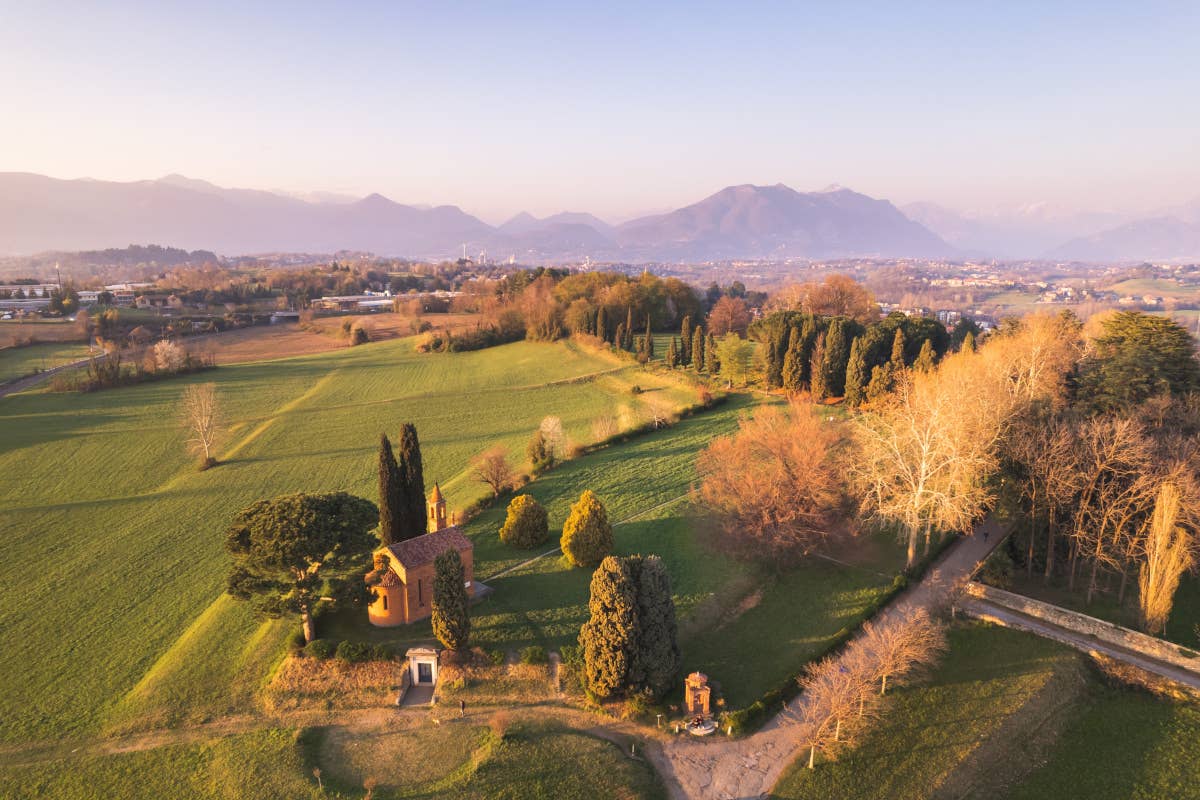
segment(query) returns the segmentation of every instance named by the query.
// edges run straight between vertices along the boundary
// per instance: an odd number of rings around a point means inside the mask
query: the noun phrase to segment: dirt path
[[[801,745],[792,729],[800,717],[808,698],[801,694],[756,733],[741,739],[715,737],[711,740],[672,740],[657,748],[649,748],[648,754],[663,777],[674,799],[707,798],[731,800],[764,796],[770,791],[784,770],[799,754]],[[877,615],[878,619],[908,615],[918,608],[928,608],[939,603],[956,583],[969,577],[987,556],[1005,537],[998,523],[989,520],[980,524],[973,534],[951,545],[922,581],[905,591]]]

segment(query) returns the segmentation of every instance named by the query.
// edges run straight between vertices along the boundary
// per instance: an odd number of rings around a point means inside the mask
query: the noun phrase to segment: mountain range
[[[375,193],[358,200],[341,195],[293,195],[259,190],[231,189],[179,175],[126,183],[91,180],[63,180],[26,173],[0,173],[0,254],[27,254],[51,250],[90,250],[149,242],[232,255],[287,251],[328,253],[346,249],[417,258],[443,258],[486,250],[492,258],[531,262],[556,260],[687,261],[784,258],[999,256],[1042,255],[1083,260],[1189,257],[1200,253],[1200,201],[1173,209],[1152,225],[1102,217],[1054,220],[1055,226],[1028,214],[1024,227],[1009,220],[963,215],[929,204],[915,204],[900,210],[891,203],[836,186],[817,192],[799,192],[782,184],[730,186],[689,206],[612,225],[586,212],[565,212],[540,219],[524,212],[495,227],[451,205],[429,207],[400,204]]]

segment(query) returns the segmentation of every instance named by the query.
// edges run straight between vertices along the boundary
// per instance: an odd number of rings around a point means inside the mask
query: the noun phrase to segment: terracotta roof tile
[[[407,569],[430,563],[439,555],[449,549],[466,550],[474,547],[458,526],[452,526],[437,532],[423,535],[392,544],[388,548],[401,564]]]

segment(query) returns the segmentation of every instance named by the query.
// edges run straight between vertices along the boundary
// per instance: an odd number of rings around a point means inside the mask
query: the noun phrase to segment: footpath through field
[[[741,739],[712,738],[707,740],[676,739],[648,749],[647,753],[659,771],[673,798],[680,800],[704,798],[731,800],[738,798],[755,798],[766,795],[803,748],[794,728],[801,718],[808,698],[801,693],[758,732]],[[909,588],[874,617],[879,620],[908,616],[920,608],[929,608],[941,602],[954,585],[968,578],[1008,533],[995,521],[988,519],[978,525],[972,534],[951,545],[920,582]]]

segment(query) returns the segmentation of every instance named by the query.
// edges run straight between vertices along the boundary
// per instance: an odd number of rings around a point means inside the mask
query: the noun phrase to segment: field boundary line
[[[497,579],[517,571],[538,561],[548,556],[561,552],[561,545],[522,562],[481,579],[485,582]],[[629,523],[644,515],[671,505],[690,496],[690,491],[658,505],[637,512],[613,524],[613,527]]]

